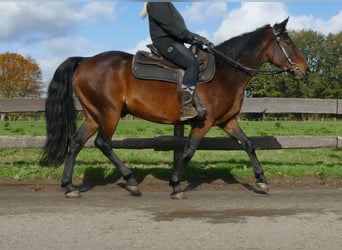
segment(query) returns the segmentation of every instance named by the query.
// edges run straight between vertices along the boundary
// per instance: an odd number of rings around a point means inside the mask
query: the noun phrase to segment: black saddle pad
[[[181,80],[184,73],[184,70],[173,66],[169,64],[164,64],[159,60],[155,60],[155,55],[151,52],[142,51],[138,51],[133,57],[132,70],[134,76],[140,79],[153,80],[157,80],[175,83],[179,83]],[[207,54],[208,58],[205,69],[200,72],[198,76],[198,83],[204,83],[208,82],[212,80],[215,74],[215,57],[210,53],[204,52]]]

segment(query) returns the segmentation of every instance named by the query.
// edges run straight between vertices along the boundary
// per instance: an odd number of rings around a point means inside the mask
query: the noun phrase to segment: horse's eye
[[[287,45],[290,45],[292,43],[291,39],[286,39],[285,41]]]

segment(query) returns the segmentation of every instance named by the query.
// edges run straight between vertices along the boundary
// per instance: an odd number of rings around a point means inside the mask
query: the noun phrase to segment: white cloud
[[[21,2],[0,2],[0,8],[3,10],[7,10],[2,12],[2,22],[0,22],[0,38],[3,40],[15,40],[22,39],[27,36],[36,36],[37,33],[53,35],[59,35],[64,34],[67,29],[67,25],[70,20],[68,13],[67,3],[63,2],[51,2],[44,4]],[[60,12],[65,13],[65,18],[61,19]]]
[[[275,2],[265,2],[261,3],[255,2],[242,2],[240,8],[234,9],[230,11],[226,18],[223,21],[221,25],[218,29],[214,34],[214,43],[219,43],[232,37],[243,33],[251,31],[266,24],[273,24],[277,22],[280,22],[287,18],[288,14],[285,10],[283,3]]]
[[[142,50],[146,51],[150,50],[145,46],[152,43],[151,39],[149,37],[137,43],[137,45],[135,47],[128,50],[128,53],[135,54],[138,50]]]
[[[46,85],[49,82],[59,64],[67,58],[73,56],[92,56],[100,52],[102,52],[102,48],[88,40],[87,38],[83,37],[72,38],[68,37],[59,37],[57,38],[52,38],[44,41],[37,45],[36,48],[29,50],[24,47],[20,49],[16,52],[26,57],[29,56],[33,57],[37,62],[42,71],[43,81]]]
[[[114,2],[91,2],[85,5],[77,14],[77,18],[81,21],[89,21],[93,22],[98,20],[99,18],[103,19],[104,18],[111,20],[113,20],[116,18],[116,14],[114,10],[115,4],[117,4],[113,1]]]
[[[67,58],[73,56],[92,56],[97,53],[102,52],[100,47],[87,39],[83,37],[73,38],[61,37],[53,38],[42,42],[40,52],[36,52],[35,57],[39,59],[39,65],[42,70],[43,76],[43,80],[46,84],[49,81],[59,64]]]
[[[22,40],[26,41],[43,39],[45,37],[56,37],[67,34],[72,31],[76,22],[93,22],[100,18],[115,19],[115,14],[114,10],[115,2],[110,2],[102,3],[96,2],[92,2],[80,7],[77,3],[63,1],[57,2],[45,2],[43,3],[37,2],[0,2],[1,15],[0,30],[0,39],[9,41],[14,40]]]
[[[328,20],[327,21],[319,19],[315,21],[314,26],[317,30],[321,31],[323,34],[334,33],[338,33],[342,31],[342,9],[337,15],[332,17]]]
[[[196,2],[191,5],[191,6],[186,8],[184,12],[182,14],[188,21],[193,22],[202,23],[206,23],[211,21],[214,19],[219,19],[223,17],[227,14],[227,7],[226,3],[222,2]]]
[[[291,16],[290,19],[288,26],[288,29],[295,30],[305,30],[312,29],[312,24],[313,24],[315,19],[314,18],[312,15],[307,16],[303,15],[304,16]]]
[[[342,9],[336,16],[332,16],[330,19],[326,20],[320,19],[315,19],[312,15],[304,16],[306,15],[300,16],[291,16],[289,24],[288,29],[299,30],[309,30],[309,29],[317,31],[326,35],[330,33],[332,33],[336,34],[342,31]]]
[[[80,24],[85,23],[93,23],[104,19],[113,20],[116,18],[115,8],[116,2],[91,2],[80,5],[80,1],[33,1],[29,2],[21,1],[15,2],[0,2],[1,17],[0,28],[0,39],[2,44],[14,42],[22,47],[17,49],[17,52],[26,56],[30,55],[38,62],[43,74],[43,81],[47,83],[60,63],[68,57],[74,55],[89,56],[101,51],[101,48],[84,37],[70,36],[74,34]],[[25,45],[31,44],[31,50],[27,50]]]
[[[74,38],[60,37],[59,38],[55,38],[42,42],[42,48],[49,54],[56,56],[66,56],[77,55],[88,56],[93,55],[96,51],[100,49],[99,47],[91,42],[87,39],[83,37]]]

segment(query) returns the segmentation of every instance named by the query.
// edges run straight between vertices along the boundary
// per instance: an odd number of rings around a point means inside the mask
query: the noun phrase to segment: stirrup
[[[191,119],[197,116],[198,114],[197,110],[196,109],[193,105],[193,95],[188,91],[184,91],[183,89],[180,93],[180,105],[181,103],[180,112],[180,121],[183,121]]]

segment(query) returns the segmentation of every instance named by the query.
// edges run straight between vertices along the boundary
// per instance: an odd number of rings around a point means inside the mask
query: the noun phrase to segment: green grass
[[[268,178],[277,177],[291,177],[296,178],[302,176],[325,178],[342,178],[342,151],[335,149],[323,149],[297,150],[290,149],[286,150],[260,150],[256,152]],[[184,173],[184,179],[209,180],[221,179],[226,180],[249,178],[254,176],[248,156],[244,151],[202,151],[198,150]],[[41,153],[41,149],[0,149],[0,176],[16,180],[28,179],[33,180],[41,178],[60,179],[63,169],[42,168],[37,164]],[[325,135],[338,136],[342,135],[342,124],[339,120],[335,122],[239,122],[248,136],[273,135],[311,135],[318,136]],[[115,151],[122,161],[132,168],[138,180],[152,177],[167,181],[171,177],[173,155],[171,151],[163,152],[148,150],[134,150],[120,149]],[[103,181],[116,180],[121,176],[98,149],[83,149],[78,157],[74,176],[91,181]],[[173,134],[173,126],[156,124],[138,120],[127,121],[125,120],[120,122],[114,137],[149,137]],[[45,135],[45,123],[41,121],[24,122],[0,122],[0,135]],[[217,128],[213,128],[207,136],[224,136],[224,132]],[[186,127],[186,134],[190,129]]]

